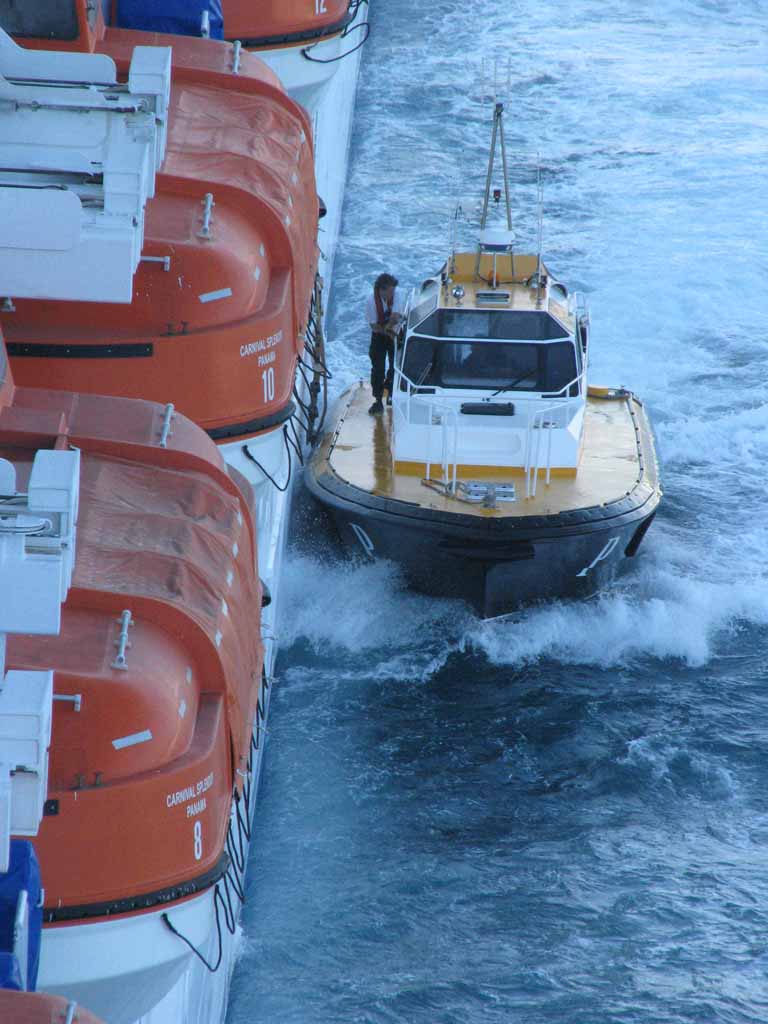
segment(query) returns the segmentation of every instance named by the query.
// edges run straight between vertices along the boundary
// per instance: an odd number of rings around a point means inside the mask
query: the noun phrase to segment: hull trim
[[[365,515],[382,516],[395,520],[413,519],[462,530],[484,540],[511,538],[523,540],[528,537],[561,536],[565,533],[578,533],[602,529],[608,523],[624,517],[634,518],[651,503],[654,509],[658,501],[658,492],[650,487],[640,488],[617,500],[604,505],[590,506],[550,515],[495,518],[479,520],[475,517],[458,512],[442,513],[404,500],[380,497],[341,480],[325,465],[311,464],[305,474],[308,487],[317,499],[326,505]]]
[[[43,911],[43,919],[45,923],[68,922],[99,917],[104,917],[147,910],[158,905],[171,903],[188,897],[212,887],[225,875],[229,867],[230,861],[228,854],[223,853],[214,867],[200,876],[185,881],[174,886],[139,895],[102,903],[87,904],[69,907],[45,907]]]
[[[208,429],[206,432],[213,441],[225,440],[255,434],[276,427],[289,420],[294,414],[296,410],[296,404],[291,400],[283,408],[268,416],[241,423],[228,425],[223,427]]]
[[[240,41],[244,47],[249,49],[288,45],[318,41],[338,34],[345,30],[354,20],[355,12],[349,11],[338,22],[320,28],[279,35],[241,39]]]
[[[64,359],[71,358],[84,359],[109,358],[147,358],[153,355],[154,347],[152,343],[110,344],[58,344],[15,342],[7,342],[6,346],[9,357],[55,358]]]

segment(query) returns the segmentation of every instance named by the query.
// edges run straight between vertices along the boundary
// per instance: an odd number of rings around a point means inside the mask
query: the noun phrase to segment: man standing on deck
[[[382,400],[384,388],[388,391],[388,404],[391,404],[394,369],[394,339],[402,320],[403,302],[397,290],[398,280],[390,274],[384,272],[376,279],[372,293],[367,300],[365,309],[366,319],[372,331],[369,352],[371,363],[371,384],[374,400],[368,411],[373,415],[384,413],[384,408]]]

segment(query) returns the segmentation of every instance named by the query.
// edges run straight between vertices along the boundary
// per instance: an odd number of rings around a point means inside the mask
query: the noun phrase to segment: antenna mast
[[[504,106],[502,102],[496,101],[494,106],[491,141],[487,174],[483,202],[480,227],[481,232],[485,227],[491,191],[492,176],[494,167],[497,144],[497,136],[500,141],[502,164],[504,192],[506,210],[507,230],[512,231],[511,210],[507,170],[507,164],[503,120],[503,114]]]
[[[537,159],[537,190],[538,222],[538,238],[537,269],[536,273],[537,287],[536,307],[538,310],[541,306],[542,262],[543,226],[543,188],[540,159]]]
[[[492,181],[496,157],[497,145],[500,146],[506,218],[507,244],[502,246],[494,244],[492,250],[494,254],[494,288],[496,277],[496,255],[503,251],[509,254],[512,264],[512,271],[514,275],[514,256],[511,245],[512,221],[507,159],[503,119],[504,103],[499,98],[497,67],[495,64],[492,93],[494,106],[493,110],[491,139],[480,223],[480,237],[475,266],[475,276],[479,275],[481,257],[483,250],[483,233],[486,228],[490,201],[492,193],[494,201],[498,203],[501,197],[501,190],[492,188]],[[508,64],[507,69],[507,93],[510,89],[510,69]]]

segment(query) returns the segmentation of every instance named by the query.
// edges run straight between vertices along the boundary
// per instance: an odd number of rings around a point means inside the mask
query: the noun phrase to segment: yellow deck
[[[492,509],[446,497],[423,484],[418,474],[395,472],[391,452],[391,408],[379,416],[370,416],[367,411],[372,399],[370,387],[362,382],[344,395],[345,406],[336,431],[324,438],[318,457],[328,460],[331,469],[339,478],[356,487],[375,495],[417,504],[425,508],[479,516],[506,517],[550,515],[612,502],[639,488],[649,492],[658,487],[658,473],[652,436],[641,403],[631,395],[613,398],[598,398],[600,389],[591,389],[587,404],[582,455],[576,477],[553,477],[548,486],[540,473],[535,498],[524,498],[525,484],[522,469],[516,477],[518,500]],[[494,481],[509,480],[509,473],[494,469],[484,472],[469,468],[459,474],[461,478]],[[433,476],[439,475],[440,466],[433,468]]]

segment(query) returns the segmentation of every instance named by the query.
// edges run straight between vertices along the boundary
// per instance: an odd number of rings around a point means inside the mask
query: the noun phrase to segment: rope
[[[358,44],[348,51],[335,57],[325,59],[312,57],[309,52],[309,48],[303,48],[301,51],[303,57],[312,62],[322,64],[327,64],[342,60],[355,52],[363,46],[368,39],[370,34],[370,26],[367,21],[359,25],[353,26],[342,34],[342,38],[347,37],[353,31],[361,29],[365,29],[365,36]]]
[[[286,481],[284,486],[280,486],[263,466],[252,454],[248,448],[247,444],[244,444],[242,450],[245,455],[264,475],[275,487],[279,492],[284,493],[288,489],[291,480],[292,466],[291,456],[287,438],[287,426],[284,426],[283,431],[284,441],[288,455],[288,472]]]
[[[301,452],[300,440],[296,436],[294,440],[287,438],[293,449],[301,465],[304,466],[304,458],[302,450]],[[294,434],[297,434],[296,428],[294,423]]]
[[[250,807],[254,776],[253,772],[254,754],[259,748],[253,732],[250,739],[246,781],[243,787],[243,803],[246,809],[246,818],[242,816],[239,797],[235,794],[235,817],[237,832],[235,836],[231,819],[227,830],[226,845],[229,861],[226,871],[214,888],[214,903],[215,921],[218,944],[218,954],[213,965],[186,936],[179,931],[171,921],[166,911],[161,914],[161,919],[170,931],[186,945],[210,973],[215,973],[221,965],[223,957],[223,934],[221,920],[222,913],[228,934],[235,935],[238,915],[234,904],[233,893],[240,905],[245,903],[245,887],[244,882],[247,863],[247,846],[251,839]],[[268,685],[265,673],[262,668],[263,682]]]
[[[215,964],[211,964],[195,946],[174,926],[166,912],[161,913],[161,918],[171,932],[184,942],[210,973],[215,973],[220,967],[223,956],[223,937],[219,913],[219,900],[223,901],[219,891],[219,883],[215,884],[214,895],[215,918],[218,940],[218,954]],[[234,935],[234,925],[229,933]]]

